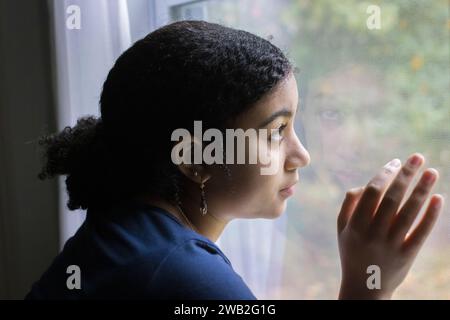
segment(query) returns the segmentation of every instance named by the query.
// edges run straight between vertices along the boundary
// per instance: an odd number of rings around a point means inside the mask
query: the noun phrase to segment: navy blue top
[[[115,207],[103,217],[93,214],[88,210],[85,221],[73,237],[67,241],[62,251],[54,260],[49,268],[33,286],[25,299],[182,299],[256,299],[241,277],[234,271],[230,262],[221,250],[209,239],[185,227],[171,214],[160,208],[141,203],[130,202]],[[77,265],[80,270],[81,289],[69,289],[67,283],[69,278],[75,274],[73,270],[67,270],[70,265]]]

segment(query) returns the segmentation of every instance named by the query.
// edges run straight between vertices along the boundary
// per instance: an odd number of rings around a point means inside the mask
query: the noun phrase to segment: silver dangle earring
[[[201,192],[201,197],[200,212],[203,216],[207,214],[207,205],[204,188],[205,186],[203,182],[202,182],[200,186]]]
[[[201,197],[200,208],[200,212],[203,216],[207,214],[207,205],[205,193],[204,188],[205,188],[205,184],[202,182],[201,181],[200,188]],[[197,176],[198,176],[198,172],[196,171],[194,171],[194,175]]]

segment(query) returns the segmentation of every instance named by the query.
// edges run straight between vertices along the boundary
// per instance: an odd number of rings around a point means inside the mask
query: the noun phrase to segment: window
[[[300,184],[296,195],[291,199],[285,217],[266,225],[259,221],[243,221],[230,225],[222,240],[222,246],[238,270],[260,297],[279,298],[336,298],[340,279],[340,271],[335,229],[335,221],[345,190],[365,184],[385,162],[395,157],[405,158],[412,152],[421,151],[428,160],[427,164],[440,170],[440,181],[434,191],[448,196],[450,176],[449,37],[449,18],[448,3],[444,1],[423,2],[411,1],[376,1],[381,10],[381,29],[369,29],[366,24],[368,3],[359,1],[253,0],[187,1],[169,8],[171,20],[194,19],[200,18],[249,31],[269,39],[283,49],[300,70],[297,78],[299,85],[301,113],[296,125],[299,136],[310,152],[312,161],[310,167],[300,171]],[[449,239],[449,205],[445,210],[419,256],[410,274],[397,292],[396,298],[450,298],[450,274],[448,270],[450,246]]]
[[[246,30],[268,39],[283,49],[300,70],[297,75],[300,97],[300,112],[296,125],[298,135],[311,154],[311,165],[300,171],[300,182],[296,194],[289,201],[286,213],[275,221],[257,220],[232,222],[218,242],[240,274],[259,298],[298,298],[303,299],[336,298],[340,279],[340,271],[336,237],[336,218],[346,190],[366,183],[384,163],[395,157],[406,158],[411,152],[420,151],[428,158],[428,165],[439,170],[441,178],[434,191],[444,194],[448,203],[450,174],[450,130],[449,13],[447,1],[375,1],[381,11],[380,29],[369,29],[366,22],[369,15],[366,11],[369,3],[355,0],[340,1],[324,0],[219,0],[197,1],[161,0],[96,1],[78,0],[83,12],[82,29],[77,33],[65,29],[65,1],[53,1],[58,72],[60,128],[74,123],[79,116],[98,113],[98,97],[106,74],[119,54],[146,33],[171,21],[186,19],[202,19]],[[450,245],[449,241],[450,205],[448,205],[420,254],[409,276],[397,292],[395,298],[450,298]],[[63,242],[78,227],[80,220],[72,220],[75,215],[62,209],[62,238]]]

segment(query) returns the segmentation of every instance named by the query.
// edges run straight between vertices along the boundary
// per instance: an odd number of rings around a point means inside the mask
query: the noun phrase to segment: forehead
[[[297,83],[294,75],[291,73],[271,90],[246,111],[237,117],[234,125],[238,128],[251,128],[256,126],[262,120],[268,117],[273,113],[284,108],[289,109],[295,112],[298,100],[298,94]]]

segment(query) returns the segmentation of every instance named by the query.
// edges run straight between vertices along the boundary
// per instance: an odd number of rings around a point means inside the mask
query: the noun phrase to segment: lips
[[[297,184],[299,180],[296,180],[296,181],[290,184],[284,188],[279,191],[284,191],[290,189],[291,189]]]
[[[289,197],[293,195],[295,190],[295,185],[298,181],[297,179],[295,182],[280,190],[280,194],[285,198]]]

